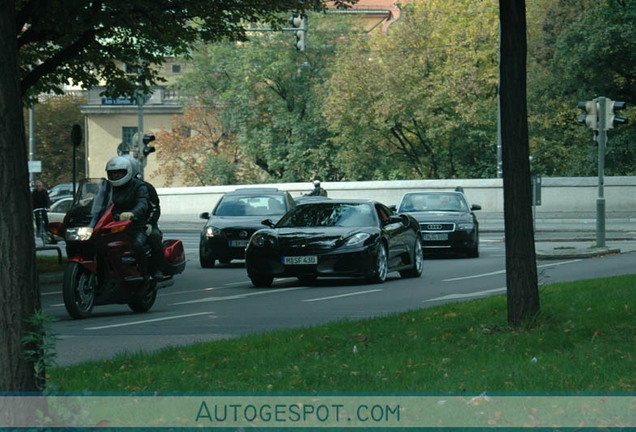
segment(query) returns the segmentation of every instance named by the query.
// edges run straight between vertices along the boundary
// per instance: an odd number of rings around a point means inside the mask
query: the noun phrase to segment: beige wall
[[[117,155],[117,147],[122,141],[122,127],[138,127],[138,116],[137,112],[118,114],[109,109],[109,113],[99,114],[86,114],[87,143],[87,177],[105,177],[105,164],[109,159]],[[144,113],[144,129],[146,133],[152,132],[157,133],[162,129],[171,130],[173,113],[158,114]],[[165,187],[165,179],[161,176],[153,176],[152,174],[157,168],[156,159],[157,151],[148,157],[148,163],[144,169],[145,179],[158,187]],[[131,112],[136,109],[126,108]]]

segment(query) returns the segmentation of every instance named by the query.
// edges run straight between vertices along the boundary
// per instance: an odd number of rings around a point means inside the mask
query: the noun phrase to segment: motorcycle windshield
[[[68,213],[67,227],[94,227],[109,205],[111,200],[111,185],[105,178],[89,178],[80,180],[79,186],[72,205]]]

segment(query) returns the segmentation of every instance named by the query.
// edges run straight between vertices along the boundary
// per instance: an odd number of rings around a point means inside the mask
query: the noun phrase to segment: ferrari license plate
[[[248,240],[230,240],[229,242],[229,246],[232,247],[246,247],[248,243]]]
[[[313,265],[317,264],[317,256],[285,256],[282,260],[284,265]]]
[[[423,233],[423,240],[428,241],[444,241],[448,240],[448,233]]]

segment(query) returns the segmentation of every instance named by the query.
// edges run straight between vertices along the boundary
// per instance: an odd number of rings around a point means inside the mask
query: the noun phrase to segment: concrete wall
[[[462,187],[470,204],[478,204],[483,207],[479,214],[480,219],[503,217],[503,179],[471,179],[469,180],[424,180],[390,181],[334,182],[323,182],[322,187],[326,189],[330,198],[367,198],[376,200],[388,205],[397,204],[404,192],[418,190],[451,190],[458,186]],[[550,218],[595,218],[598,193],[598,177],[583,177],[581,178],[542,178],[541,205],[536,207],[536,216]],[[289,191],[292,196],[296,197],[310,192],[314,187],[310,182],[257,185],[158,188],[162,209],[162,215],[172,219],[196,220],[201,212],[212,210],[216,202],[224,193],[242,187],[275,187]],[[636,177],[605,177],[604,194],[606,204],[607,217],[636,218]]]

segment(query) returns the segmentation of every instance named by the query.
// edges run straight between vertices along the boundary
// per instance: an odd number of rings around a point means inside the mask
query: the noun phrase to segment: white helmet
[[[130,163],[132,167],[132,176],[135,177],[139,174],[139,163],[137,159],[131,155],[129,154],[125,154],[121,156],[125,158],[130,162]]]
[[[133,178],[133,170],[132,165],[127,158],[120,156],[112,157],[107,163],[106,168],[108,179],[112,185],[116,187],[124,185]]]

